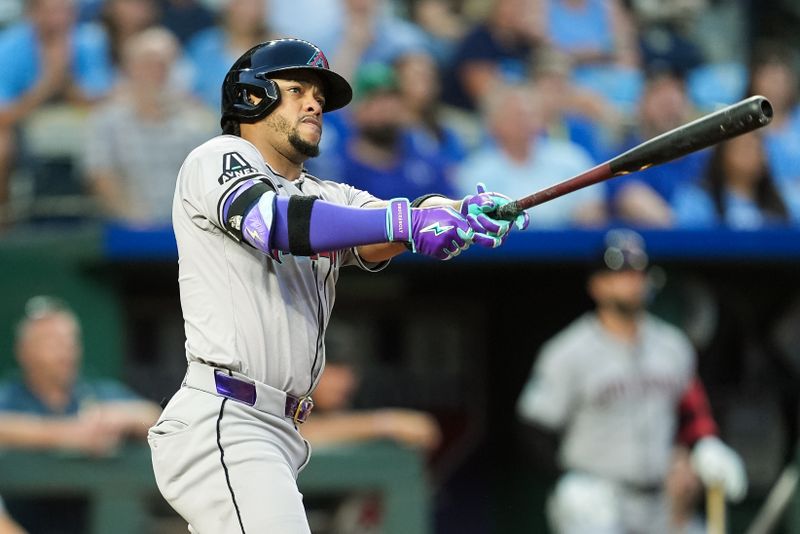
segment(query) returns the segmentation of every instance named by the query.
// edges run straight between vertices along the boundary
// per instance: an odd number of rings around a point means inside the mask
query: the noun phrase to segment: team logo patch
[[[223,166],[222,173],[218,179],[218,183],[222,184],[233,179],[239,178],[255,174],[259,172],[252,166],[237,152],[230,152],[223,155]]]
[[[321,51],[318,51],[308,60],[307,65],[328,69],[329,67],[327,59]]]

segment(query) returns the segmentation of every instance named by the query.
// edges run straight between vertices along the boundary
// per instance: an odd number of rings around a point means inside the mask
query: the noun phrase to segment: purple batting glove
[[[412,208],[412,251],[443,260],[448,260],[458,255],[473,243],[474,231],[467,220],[451,207],[438,206],[429,208]]]
[[[512,201],[508,196],[494,192],[486,192],[485,185],[480,182],[477,186],[477,194],[467,196],[462,200],[461,213],[468,221],[475,232],[474,242],[482,246],[492,248],[497,247],[504,243],[511,229],[511,221],[491,218],[493,213],[499,207]],[[523,230],[529,225],[529,216],[524,212],[516,218],[514,222],[518,229]]]
[[[458,255],[472,244],[474,232],[467,220],[451,207],[440,206],[428,208],[411,208],[408,199],[400,198],[389,201],[389,208],[387,212],[387,236],[391,242],[406,242],[413,252],[443,260],[447,260]]]

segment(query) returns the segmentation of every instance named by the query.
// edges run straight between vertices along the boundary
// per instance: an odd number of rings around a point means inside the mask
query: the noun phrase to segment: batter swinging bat
[[[493,216],[498,219],[512,220],[523,211],[527,209],[596,183],[615,177],[635,172],[673,160],[731,138],[754,130],[769,124],[773,115],[772,105],[764,96],[755,95],[669,131],[643,143],[583,173],[522,198],[511,202],[498,208]]]

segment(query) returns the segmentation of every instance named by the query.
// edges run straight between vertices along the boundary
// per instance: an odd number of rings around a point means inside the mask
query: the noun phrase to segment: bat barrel
[[[773,115],[772,105],[764,96],[755,95],[653,138],[614,158],[609,162],[613,176],[635,172],[670,161],[737,136],[765,126],[771,122]]]
[[[662,134],[639,145],[610,160],[571,178],[509,203],[497,209],[492,216],[502,220],[511,220],[527,209],[596,183],[618,176],[635,172],[682,157],[720,142],[765,126],[771,122],[773,115],[773,110],[769,101],[763,96],[756,95]]]

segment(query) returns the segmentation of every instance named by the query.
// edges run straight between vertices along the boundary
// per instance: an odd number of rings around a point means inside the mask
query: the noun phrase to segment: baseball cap
[[[612,229],[605,234],[602,247],[596,259],[594,267],[594,271],[607,271],[618,272],[631,270],[643,272],[648,268],[649,260],[643,237],[638,233],[629,229]]]
[[[356,74],[354,86],[354,96],[356,100],[361,100],[379,92],[395,92],[398,87],[396,76],[393,69],[389,65],[382,63],[367,63],[360,67]]]

